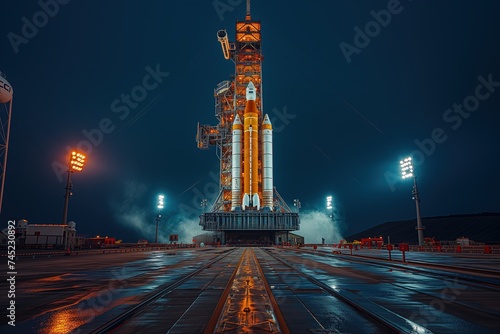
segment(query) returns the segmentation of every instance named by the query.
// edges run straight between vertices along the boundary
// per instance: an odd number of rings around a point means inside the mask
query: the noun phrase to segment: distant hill
[[[467,214],[422,218],[422,224],[425,228],[424,233],[424,237],[434,237],[438,240],[443,241],[452,241],[462,237],[467,237],[471,240],[491,244],[500,244],[500,213],[480,213],[478,214]],[[391,243],[408,242],[417,243],[416,219],[411,220],[387,222],[346,237],[347,241],[359,240],[362,238],[382,236],[387,243],[387,236],[390,236]]]

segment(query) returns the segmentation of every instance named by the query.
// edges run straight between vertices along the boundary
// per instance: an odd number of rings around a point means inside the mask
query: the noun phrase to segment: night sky
[[[399,181],[399,159],[414,152],[423,216],[500,211],[499,145],[500,141],[500,3],[496,1],[336,1],[252,1],[252,18],[262,20],[264,64],[263,71],[264,112],[270,114],[274,128],[274,185],[291,207],[295,198],[301,199],[303,212],[324,211],[326,195],[332,195],[344,236],[387,221],[415,218],[415,204],[411,197],[412,180]],[[132,1],[68,1],[55,7],[54,0],[44,0],[51,15],[41,14],[42,6],[35,1],[11,1],[3,5],[0,14],[0,68],[15,89],[6,182],[1,220],[6,228],[8,220],[26,219],[31,223],[61,223],[65,182],[61,166],[69,156],[66,147],[80,146],[87,151],[87,163],[82,173],[73,175],[74,194],[70,201],[68,220],[76,221],[78,234],[107,235],[134,242],[142,238],[154,239],[152,231],[158,193],[166,197],[160,240],[184,223],[194,235],[200,233],[196,221],[202,198],[215,198],[219,164],[214,150],[200,151],[195,142],[197,122],[215,125],[213,88],[235,71],[233,62],[224,60],[215,32],[225,28],[233,41],[235,19],[244,19],[245,3],[237,0],[171,1]],[[133,94],[136,100],[124,98]]]

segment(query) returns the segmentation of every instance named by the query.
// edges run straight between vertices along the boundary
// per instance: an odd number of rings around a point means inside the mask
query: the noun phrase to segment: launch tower
[[[272,125],[268,115],[263,114],[262,91],[262,73],[261,22],[251,19],[250,10],[250,0],[247,0],[246,20],[236,22],[236,31],[235,42],[230,42],[226,30],[219,30],[217,34],[225,59],[235,62],[235,74],[229,79],[218,84],[214,91],[215,101],[215,115],[219,122],[216,126],[198,124],[196,140],[199,149],[207,149],[211,146],[215,146],[220,162],[220,191],[209,212],[203,213],[200,217],[200,224],[204,230],[216,232],[217,239],[224,244],[252,242],[261,243],[277,243],[288,240],[288,232],[299,229],[299,213],[292,212],[273,186],[273,172]]]

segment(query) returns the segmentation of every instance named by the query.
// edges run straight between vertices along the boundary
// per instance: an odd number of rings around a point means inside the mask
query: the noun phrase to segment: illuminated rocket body
[[[257,97],[255,85],[250,81],[246,89],[246,103],[243,115],[243,125],[238,115],[236,115],[233,125],[232,150],[232,199],[231,210],[234,211],[241,205],[242,210],[249,208],[260,210],[261,206],[273,210],[273,186],[272,145],[272,126],[268,116],[265,116],[262,125],[262,129],[259,133],[259,112],[256,105],[256,99]],[[261,139],[263,145],[259,145]],[[262,148],[262,152],[259,152],[259,148]],[[241,162],[243,157],[243,165]]]
[[[258,133],[259,129],[258,123],[259,115],[255,102],[256,98],[256,93],[254,84],[251,81],[246,88],[246,104],[244,114],[244,121],[243,125],[244,135],[244,185],[243,208],[252,206],[260,210],[260,201],[258,188],[259,180],[258,166],[259,150],[259,137]]]

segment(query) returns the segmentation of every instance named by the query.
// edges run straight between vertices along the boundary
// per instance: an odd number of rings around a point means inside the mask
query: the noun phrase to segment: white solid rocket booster
[[[262,147],[263,151],[262,157],[263,161],[262,163],[263,171],[263,184],[262,188],[263,206],[269,208],[272,212],[273,208],[273,163],[272,158],[273,154],[272,149],[272,125],[269,118],[266,113],[262,125],[262,137],[263,143]]]
[[[242,132],[243,126],[238,115],[237,114],[233,123],[232,132],[232,190],[231,188],[232,193],[231,212],[241,205],[241,161],[242,139]]]

